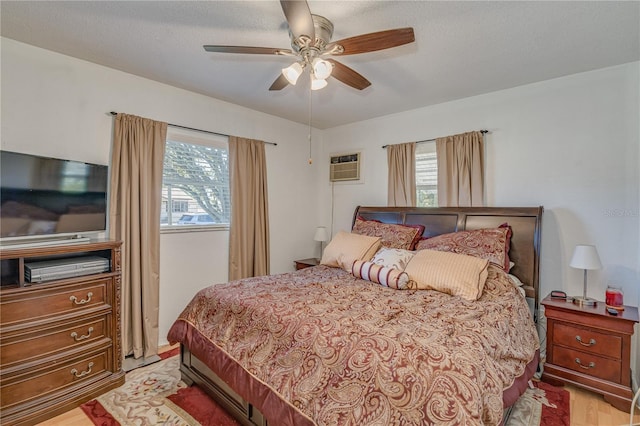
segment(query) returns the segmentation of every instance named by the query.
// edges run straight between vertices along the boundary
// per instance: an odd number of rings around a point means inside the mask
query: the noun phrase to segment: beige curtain
[[[436,139],[436,144],[438,175],[438,207],[457,207],[484,206],[483,194],[484,190],[483,137],[482,132],[477,131]]]
[[[160,218],[163,161],[167,124],[131,115],[117,114],[115,124],[111,166],[109,221],[109,238],[123,240],[122,255],[122,339],[124,356],[132,354],[136,358],[157,355],[158,337]]]
[[[397,206],[401,207],[410,206],[416,206],[417,196],[416,192],[415,159],[415,148],[416,142],[387,146],[388,168],[388,206]]]
[[[269,250],[269,230],[265,144],[261,141],[229,136],[229,153],[231,200],[231,213],[229,259],[229,279],[232,280],[269,274],[270,255]]]

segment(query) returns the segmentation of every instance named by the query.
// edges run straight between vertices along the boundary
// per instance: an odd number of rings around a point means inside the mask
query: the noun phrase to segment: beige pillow
[[[381,238],[355,234],[343,231],[337,233],[326,247],[322,255],[321,264],[326,266],[337,267],[350,271],[352,266],[355,261],[360,260],[369,261],[380,247]]]
[[[433,289],[448,294],[462,297],[468,300],[476,300],[481,296],[488,274],[488,260],[461,254],[431,250],[419,250],[409,262],[405,270],[418,289]]]

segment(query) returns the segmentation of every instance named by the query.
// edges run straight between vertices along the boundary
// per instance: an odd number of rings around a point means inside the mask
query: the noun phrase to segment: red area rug
[[[82,405],[82,409],[95,425],[103,426],[154,425],[160,424],[175,426],[181,425],[198,426],[238,426],[238,423],[197,386],[188,387],[180,380],[179,365],[179,348],[160,355],[162,360],[154,364],[139,368],[126,374],[126,384]]]
[[[102,426],[154,425],[159,424],[175,426],[181,425],[198,426],[238,426],[238,423],[197,386],[188,387],[180,380],[179,365],[179,348],[160,355],[162,360],[154,364],[142,367],[127,373],[126,384],[82,405],[82,409],[95,425]],[[552,386],[543,382],[535,382],[533,389],[528,389],[516,403],[505,421],[505,426],[570,426],[569,406],[569,394],[566,390]]]

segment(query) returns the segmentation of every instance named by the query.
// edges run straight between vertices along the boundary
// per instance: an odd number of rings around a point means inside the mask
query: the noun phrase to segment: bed
[[[524,391],[538,364],[539,344],[535,324],[539,298],[538,286],[542,208],[403,208],[359,206],[354,213],[354,228],[359,220],[418,227],[425,241],[436,241],[438,236],[509,226],[508,269],[489,262],[486,283],[475,301],[437,291],[417,289],[398,290],[356,277],[351,270],[323,265],[266,277],[256,277],[208,287],[198,293],[175,322],[168,335],[169,342],[181,344],[181,376],[186,383],[200,386],[243,425],[279,425],[501,424],[504,413]],[[517,276],[518,285],[507,275]]]

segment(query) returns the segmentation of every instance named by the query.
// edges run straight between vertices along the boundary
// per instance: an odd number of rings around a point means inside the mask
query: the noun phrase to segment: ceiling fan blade
[[[333,55],[347,55],[364,53],[386,49],[410,43],[415,41],[414,28],[408,27],[365,34],[348,38],[333,42],[328,44],[325,50],[329,51],[338,45],[343,47],[344,52],[332,52]]]
[[[326,59],[333,64],[333,70],[331,76],[342,82],[347,85],[357,89],[361,91],[372,84],[367,79],[357,72],[349,67],[339,62],[332,59]]]
[[[271,48],[263,47],[236,46],[203,45],[206,52],[227,53],[252,54],[280,54],[287,55],[292,54],[292,50],[288,49]]]
[[[312,42],[315,38],[315,33],[314,24],[308,4],[305,0],[281,0],[280,3],[294,39],[296,39],[302,36],[307,36]]]
[[[280,90],[287,86],[289,83],[288,81],[283,74],[280,74],[280,75],[273,83],[268,90],[273,91]]]

